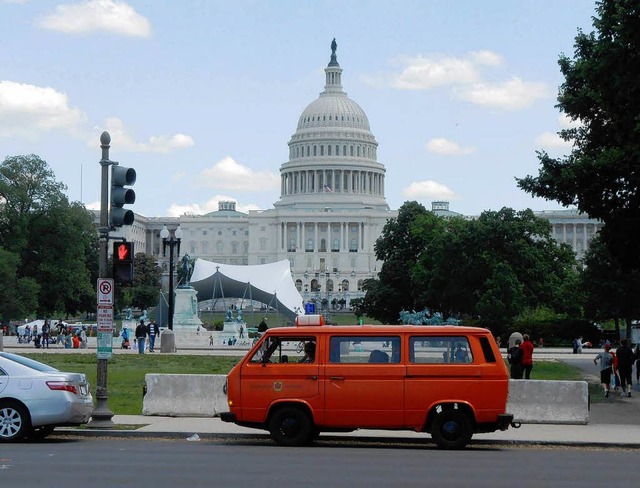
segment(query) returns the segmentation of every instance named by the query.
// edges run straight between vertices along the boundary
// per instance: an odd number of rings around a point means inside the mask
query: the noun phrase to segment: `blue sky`
[[[535,151],[542,149],[557,157],[571,150],[556,134],[569,123],[554,106],[562,76],[556,63],[561,52],[573,57],[573,42],[579,28],[590,33],[596,3],[586,0],[450,0],[340,1],[90,0],[0,0],[0,158],[33,153],[47,161],[58,179],[67,185],[70,199],[97,206],[100,191],[99,136],[106,129],[112,134],[111,159],[137,170],[135,211],[147,216],[172,216],[216,210],[219,199],[237,200],[239,210],[270,208],[279,197],[279,167],[288,159],[288,143],[303,109],[324,89],[324,69],[329,61],[331,40],[336,37],[344,90],[365,110],[378,143],[378,161],[386,166],[386,198],[395,210],[408,200],[418,200],[429,208],[433,200],[448,200],[451,210],[468,215],[503,208],[549,210],[562,208],[556,203],[534,198],[518,189],[514,178],[537,174],[539,165]]]

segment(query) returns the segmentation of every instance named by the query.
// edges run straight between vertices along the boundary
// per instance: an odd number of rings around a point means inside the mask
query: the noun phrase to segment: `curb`
[[[480,446],[495,446],[526,447],[543,446],[611,449],[640,449],[640,443],[580,441],[563,441],[487,439],[472,439],[467,447]],[[83,438],[106,438],[159,439],[188,440],[191,434],[184,432],[147,432],[135,430],[87,429],[71,429],[59,428],[51,436],[61,436]],[[320,439],[321,442],[332,442],[374,444],[389,444],[418,445],[425,447],[435,447],[435,444],[430,437],[420,438],[369,437],[365,436],[360,436],[349,438],[342,436],[323,435]],[[198,435],[200,440],[210,441],[221,440],[236,440],[243,439],[248,440],[271,441],[269,434],[225,433],[203,433]]]

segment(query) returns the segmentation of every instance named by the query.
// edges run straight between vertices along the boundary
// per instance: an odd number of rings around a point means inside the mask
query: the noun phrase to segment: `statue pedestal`
[[[223,330],[213,334],[214,342],[214,346],[229,346],[233,345],[240,346],[247,346],[252,344],[252,341],[248,337],[247,324],[243,321],[232,320],[223,322]],[[240,337],[240,329],[242,326],[242,337]]]
[[[173,328],[174,332],[178,330],[187,331],[196,331],[202,327],[202,322],[198,316],[197,309],[197,291],[191,287],[178,287],[175,291],[173,322]]]

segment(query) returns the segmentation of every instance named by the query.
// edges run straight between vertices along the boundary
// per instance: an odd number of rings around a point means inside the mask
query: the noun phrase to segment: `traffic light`
[[[123,167],[115,164],[112,166],[111,183],[111,225],[115,227],[120,227],[124,225],[131,225],[134,221],[134,214],[132,210],[123,208],[124,204],[131,204],[135,203],[135,193],[133,189],[129,188],[125,188],[125,186],[134,186],[136,179],[136,169]]]
[[[113,278],[115,283],[120,285],[133,283],[134,275],[134,242],[114,242],[113,247]]]

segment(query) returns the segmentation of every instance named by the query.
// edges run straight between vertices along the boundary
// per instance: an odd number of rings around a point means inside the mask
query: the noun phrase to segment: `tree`
[[[413,201],[404,203],[398,211],[398,217],[390,219],[385,225],[379,238],[374,247],[377,259],[383,262],[377,279],[367,279],[363,284],[363,288],[366,292],[363,303],[363,307],[366,314],[384,323],[397,323],[400,311],[404,309],[410,310],[415,307],[414,288],[411,278],[411,271],[424,245],[417,237],[412,235],[411,228],[418,216],[428,214],[436,216],[417,202]]]
[[[575,260],[572,250],[566,245],[558,245],[551,235],[549,222],[536,217],[531,210],[517,212],[509,208],[504,208],[497,212],[491,211],[483,212],[478,219],[469,221],[461,218],[445,219],[440,230],[427,221],[426,228],[419,220],[413,228],[414,232],[430,236],[413,272],[413,284],[420,292],[421,305],[442,314],[445,319],[451,315],[478,317],[498,325],[508,322],[529,307],[547,304],[557,310],[565,310],[571,301],[566,299],[564,283],[573,281]]]
[[[61,183],[56,181],[46,162],[34,155],[7,157],[0,166],[0,246],[19,258],[15,274],[18,283],[27,283],[23,279],[30,279],[39,285],[36,294],[36,312],[41,316],[47,316],[57,312],[72,314],[82,311],[95,311],[95,285],[97,277],[97,236],[93,222],[93,215],[78,202],[70,203],[63,192],[67,188]],[[21,318],[27,303],[23,303],[16,311],[14,318]]]
[[[136,253],[134,263],[134,282],[132,290],[132,305],[143,310],[157,305],[161,286],[160,282],[162,275],[162,270],[156,263],[153,257],[144,253]]]
[[[34,312],[37,306],[37,297],[39,290],[39,285],[31,278],[18,278],[17,273],[17,269],[19,265],[19,256],[13,253],[8,252],[0,247],[0,323],[5,323],[13,318],[26,316]]]
[[[627,337],[631,337],[631,330],[632,320],[640,314],[640,303],[637,298],[640,294],[640,272],[636,271],[629,272],[620,268],[618,261],[612,258],[608,248],[598,235],[592,241],[584,259],[585,268],[581,277],[586,296],[586,316],[595,320],[606,320],[613,319],[616,326],[616,332],[620,338],[620,320],[625,321]]]
[[[640,232],[640,173],[637,168],[640,157],[640,81],[636,73],[640,72],[640,8],[636,0],[603,0],[596,3],[596,15],[593,20],[595,31],[588,34],[579,31],[575,39],[573,60],[563,54],[559,58],[560,69],[565,79],[559,90],[557,107],[580,126],[560,131],[560,135],[564,140],[573,142],[573,148],[570,155],[556,159],[541,151],[537,153],[542,166],[537,177],[528,176],[516,181],[520,188],[533,195],[557,201],[567,206],[574,205],[582,212],[603,222],[602,237],[610,251],[611,257],[619,261],[621,269],[640,269],[640,255],[637,251],[637,236]]]
[[[132,306],[140,309],[146,309],[157,305],[160,295],[162,270],[157,264],[152,256],[142,252],[135,254],[134,261],[134,280],[132,285],[128,286],[116,286],[115,295],[116,307],[120,310],[126,307]],[[111,265],[108,269],[112,269]]]

